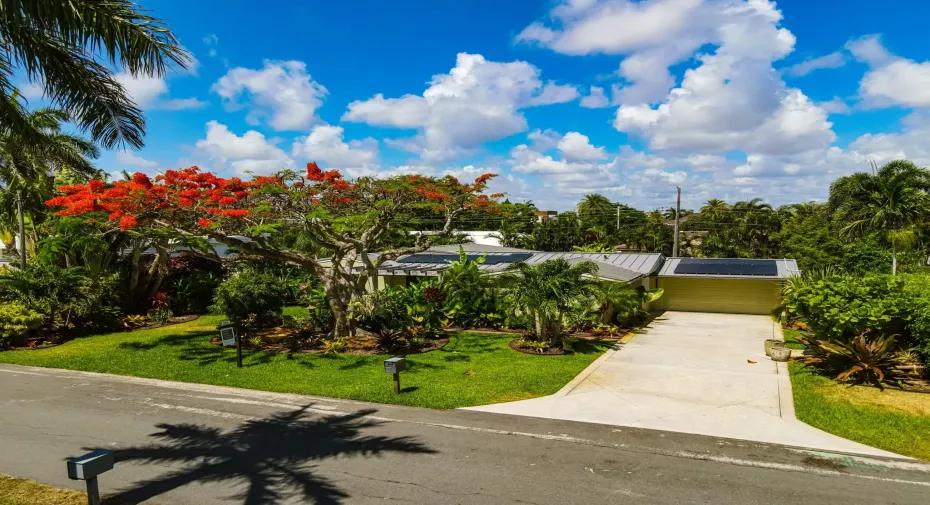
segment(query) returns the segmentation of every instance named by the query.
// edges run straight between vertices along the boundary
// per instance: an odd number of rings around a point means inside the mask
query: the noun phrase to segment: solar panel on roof
[[[776,260],[730,259],[706,260],[707,259],[680,259],[674,270],[674,274],[713,275],[754,276],[769,276],[774,277],[778,275]]]
[[[398,263],[430,263],[445,264],[459,259],[459,255],[441,254],[414,254],[397,259]],[[510,253],[506,254],[488,254],[483,264],[488,265],[493,265],[505,263],[515,263],[525,261],[531,257],[532,253]],[[469,261],[475,261],[479,258],[486,255],[480,254],[467,254],[466,256]]]

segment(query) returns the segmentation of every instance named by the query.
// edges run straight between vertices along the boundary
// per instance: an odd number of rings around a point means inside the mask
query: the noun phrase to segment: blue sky
[[[226,174],[269,171],[314,160],[352,175],[412,172],[469,176],[491,171],[502,174],[493,188],[559,211],[573,206],[584,193],[601,192],[612,199],[646,209],[670,205],[676,184],[682,186],[685,205],[694,207],[714,196],[733,200],[759,197],[777,204],[825,197],[831,179],[866,168],[870,157],[881,163],[904,155],[921,164],[930,164],[930,149],[923,146],[930,127],[923,110],[930,105],[930,69],[924,25],[930,7],[920,2],[823,1],[711,0],[527,0],[450,2],[416,1],[277,2],[151,0],[141,4],[168,22],[198,62],[194,69],[158,79],[123,78],[150,123],[144,150],[105,154],[98,164],[107,170],[154,171],[194,164]]]

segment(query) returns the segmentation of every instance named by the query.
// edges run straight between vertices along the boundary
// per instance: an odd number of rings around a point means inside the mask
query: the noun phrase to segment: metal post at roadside
[[[237,362],[238,368],[242,368],[242,339],[241,332],[237,331],[236,334],[236,342]]]
[[[67,469],[69,478],[73,480],[84,480],[85,482],[89,505],[101,505],[98,481],[97,476],[113,468],[115,460],[114,454],[110,451],[100,449],[76,458],[72,458],[67,461]]]
[[[680,212],[681,208],[680,204],[681,198],[681,188],[677,186],[677,199],[675,215],[674,228],[674,238],[673,244],[672,257],[678,257],[679,253],[679,228]]]
[[[26,257],[26,248],[25,233],[22,190],[18,190],[17,195],[18,222],[19,226],[19,246],[21,270],[25,271],[27,258]]]

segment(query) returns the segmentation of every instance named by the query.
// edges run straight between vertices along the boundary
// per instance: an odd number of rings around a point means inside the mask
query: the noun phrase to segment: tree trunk
[[[892,253],[892,275],[896,275],[897,267],[897,263],[896,250],[893,246]]]
[[[534,315],[536,334],[537,338],[541,341],[545,341],[545,329],[542,315],[540,310],[534,311]]]
[[[353,285],[340,276],[336,271],[322,280],[329,305],[334,317],[334,326],[332,334],[332,338],[340,338],[350,336],[352,329],[348,317],[349,304],[351,303],[353,297],[354,289]]]

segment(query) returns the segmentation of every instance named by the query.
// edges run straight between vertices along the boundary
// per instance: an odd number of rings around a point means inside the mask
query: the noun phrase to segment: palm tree
[[[730,209],[729,204],[723,200],[714,198],[707,201],[704,206],[700,208],[700,214],[713,222],[719,221],[726,217],[727,213]]]
[[[0,0],[0,132],[15,131],[26,137],[37,138],[42,134],[33,128],[21,108],[17,107],[19,91],[11,82],[14,71],[21,67],[31,82],[41,85],[46,96],[65,110],[80,128],[89,132],[94,140],[111,149],[124,143],[138,149],[144,144],[145,124],[144,115],[116,79],[111,67],[118,67],[135,76],[160,77],[166,73],[170,63],[186,68],[191,58],[161,19],[149,16],[132,0]]]
[[[913,245],[917,238],[917,229],[930,215],[930,171],[905,160],[895,160],[878,169],[872,161],[872,173],[858,173],[837,179],[831,186],[829,204],[836,212],[842,225],[841,233],[847,237],[861,237],[878,233],[892,248],[892,273],[897,274],[897,252]]]
[[[561,258],[534,265],[530,265],[522,262],[512,265],[503,281],[508,288],[508,295],[517,307],[533,317],[536,335],[539,340],[555,345],[563,342],[563,319],[573,307],[582,306],[596,294],[599,285],[596,279],[598,268],[592,261],[582,261],[573,263]]]
[[[5,200],[12,202],[21,200],[22,212],[18,217],[23,227],[27,218],[34,225],[41,222],[46,210],[43,202],[54,194],[56,174],[66,172],[72,177],[86,180],[98,173],[89,160],[99,157],[99,150],[94,144],[78,136],[63,132],[62,125],[68,118],[66,113],[60,109],[46,108],[33,111],[20,110],[20,104],[13,99],[10,105],[20,113],[28,125],[29,134],[21,130],[0,131],[0,184]]]

